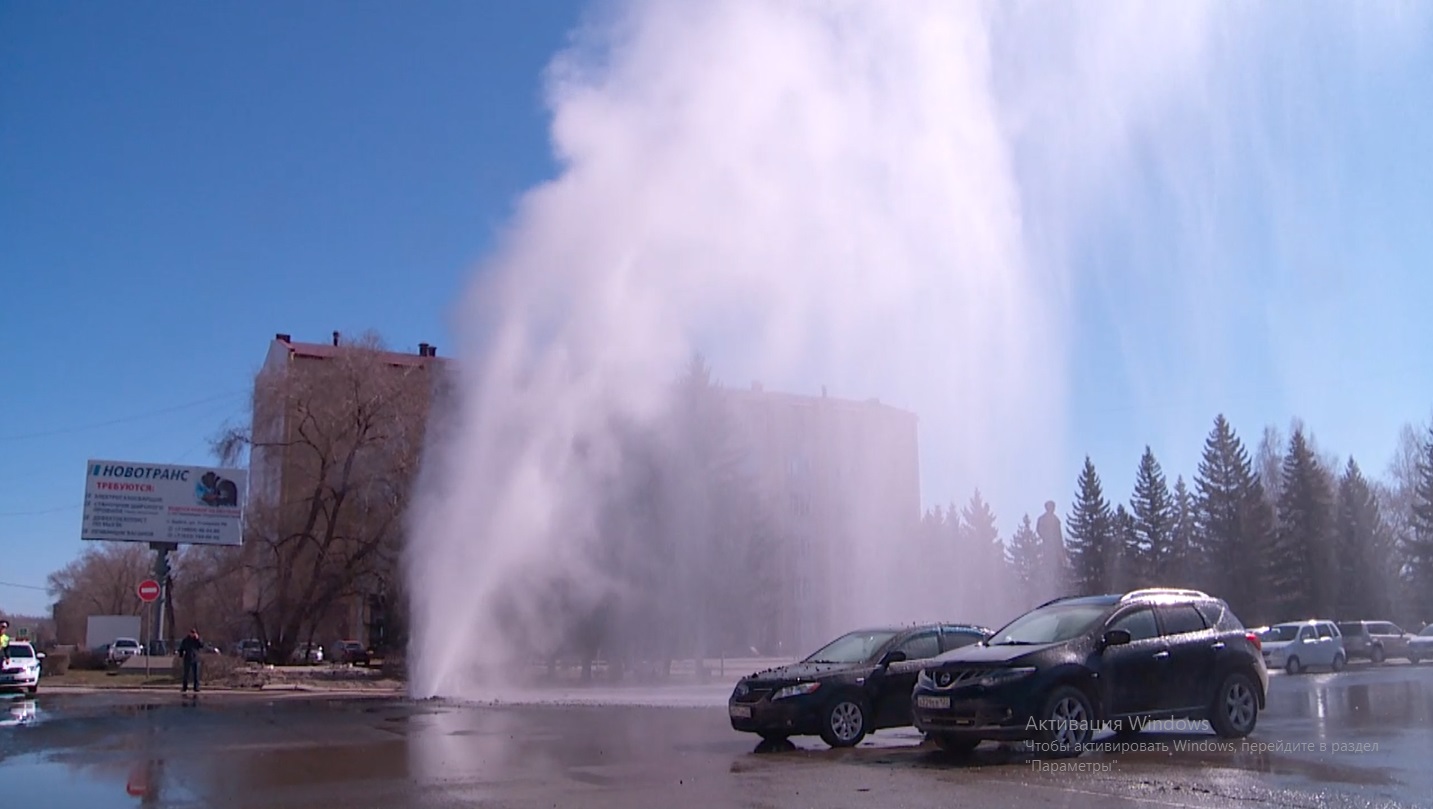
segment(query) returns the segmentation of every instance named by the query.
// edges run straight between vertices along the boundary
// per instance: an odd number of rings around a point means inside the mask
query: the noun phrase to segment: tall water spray
[[[1037,502],[1068,489],[1071,470],[1061,467],[1067,402],[1066,353],[1072,295],[1063,255],[1102,177],[1125,166],[1125,149],[1173,96],[1196,90],[1212,37],[1204,4],[1105,5],[1096,21],[1056,8],[945,2],[635,2],[593,21],[551,65],[549,95],[558,177],[524,195],[510,228],[462,306],[453,409],[437,435],[411,525],[413,695],[482,696],[501,683],[500,672],[523,655],[558,644],[554,609],[581,614],[633,596],[633,582],[604,560],[632,527],[611,527],[613,481],[624,479],[631,435],[667,418],[677,374],[695,351],[704,353],[719,377],[893,402],[919,413],[924,466],[940,465],[943,479]],[[886,617],[961,613],[958,593],[914,593],[889,574],[851,583],[849,598],[858,612]],[[681,585],[704,586],[699,554],[660,562]],[[898,537],[867,537],[870,557],[899,558]]]

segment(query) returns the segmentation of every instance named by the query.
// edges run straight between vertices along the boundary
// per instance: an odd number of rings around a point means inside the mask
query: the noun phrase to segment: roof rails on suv
[[[1212,598],[1207,593],[1197,590],[1181,588],[1145,588],[1128,592],[1121,597],[1121,603],[1141,597],[1162,595],[1206,599]]]
[[[1212,599],[1213,597],[1203,591],[1181,588],[1144,588],[1128,592],[1121,595],[1113,593],[1099,596],[1089,596],[1069,595],[1056,597],[1038,605],[1037,609],[1049,606],[1059,602],[1079,599],[1096,598],[1117,598],[1119,603],[1124,603],[1141,597],[1158,596],[1172,596],[1202,599]],[[1108,603],[1117,603],[1112,601]]]

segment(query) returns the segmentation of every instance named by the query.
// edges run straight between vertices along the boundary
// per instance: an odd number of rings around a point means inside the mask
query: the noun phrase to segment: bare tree
[[[207,642],[226,644],[247,637],[252,621],[243,612],[244,569],[242,555],[233,548],[221,547],[193,546],[181,549],[173,565],[171,595],[173,604],[171,622],[181,636],[189,627],[198,627]]]
[[[273,657],[284,660],[300,642],[312,641],[323,620],[340,601],[373,595],[391,575],[401,541],[403,513],[418,466],[432,383],[430,363],[385,351],[374,335],[335,347],[326,357],[294,360],[278,368],[266,368],[255,380],[252,427],[225,432],[215,446],[222,460],[236,464],[247,451],[252,478],[245,530],[245,609],[254,620],[259,637],[269,643]]]
[[[84,641],[86,617],[90,615],[143,615],[146,605],[138,598],[137,585],[150,575],[153,559],[147,547],[139,543],[90,543],[78,557],[48,577],[48,591],[58,604],[56,632],[61,642],[76,643]]]

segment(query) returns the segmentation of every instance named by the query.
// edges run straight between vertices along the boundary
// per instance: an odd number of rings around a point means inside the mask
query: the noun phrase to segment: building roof
[[[335,344],[299,342],[293,341],[288,334],[277,334],[274,341],[284,348],[291,357],[298,357],[318,359],[328,359],[338,356],[342,348]],[[437,362],[446,362],[447,358],[439,358],[436,353],[436,347],[426,343],[419,343],[419,353],[387,351],[380,352],[384,359],[392,365],[418,367]]]
[[[749,399],[767,402],[783,402],[792,404],[809,405],[818,404],[834,408],[851,409],[879,409],[893,415],[915,418],[917,414],[909,410],[882,402],[878,399],[872,398],[864,400],[848,399],[828,395],[824,389],[819,395],[767,390],[761,383],[755,383],[749,388],[720,385],[715,386],[719,391],[734,398]]]

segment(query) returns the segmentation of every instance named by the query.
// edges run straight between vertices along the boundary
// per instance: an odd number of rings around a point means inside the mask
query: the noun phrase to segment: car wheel
[[[1303,667],[1297,656],[1293,657],[1290,657],[1286,665],[1286,670],[1288,674],[1294,675],[1298,674],[1302,671]]]
[[[866,735],[868,724],[868,712],[863,701],[857,697],[843,694],[831,702],[825,711],[820,735],[825,742],[832,747],[851,747],[859,743]]]
[[[38,691],[38,685],[36,685],[27,687],[28,694],[35,695]]]
[[[1217,735],[1224,738],[1242,738],[1252,732],[1257,722],[1258,710],[1258,700],[1253,683],[1247,675],[1236,672],[1228,675],[1216,691],[1209,717],[1211,726]]]
[[[981,739],[943,734],[933,734],[929,737],[942,752],[955,755],[962,755],[971,753],[980,743]]]
[[[1338,672],[1343,670],[1346,664],[1346,657],[1342,654],[1337,654],[1332,663],[1331,667],[1334,672]]]
[[[1045,699],[1040,712],[1037,734],[1037,739],[1045,750],[1063,755],[1079,755],[1088,744],[1094,733],[1095,721],[1090,700],[1083,692],[1072,686],[1057,686]]]
[[[1380,646],[1375,646],[1371,651],[1371,662],[1374,664],[1382,664],[1385,660],[1385,654],[1383,648]]]

